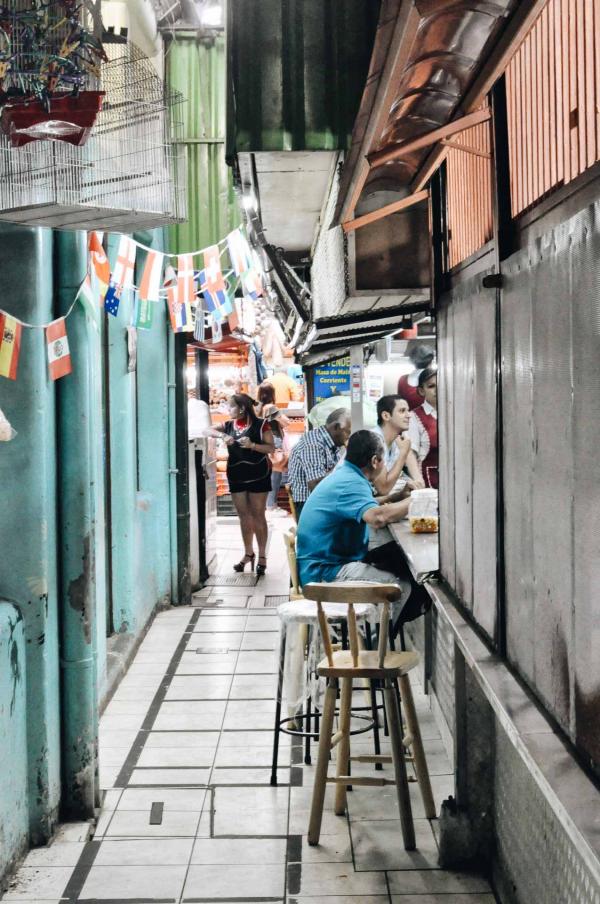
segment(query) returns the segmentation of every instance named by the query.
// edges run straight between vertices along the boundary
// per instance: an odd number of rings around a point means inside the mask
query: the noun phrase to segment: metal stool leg
[[[310,746],[312,721],[311,697],[309,696],[306,702],[306,711],[305,716],[306,726],[305,749],[304,763],[307,765],[311,765],[311,750]]]
[[[283,688],[283,684],[285,657],[287,628],[284,622],[281,627],[280,653],[279,656],[279,668],[276,703],[273,745],[272,766],[270,783],[273,787],[277,785],[277,774],[280,728]]]
[[[376,692],[376,681],[370,680],[369,684],[371,704],[371,710],[373,722],[373,729],[374,751],[375,755],[381,755],[381,748],[379,732],[379,723]],[[368,650],[372,650],[372,642],[371,627],[369,623],[365,621],[365,645]],[[375,765],[375,769],[380,772],[383,768],[383,764],[378,761]]]

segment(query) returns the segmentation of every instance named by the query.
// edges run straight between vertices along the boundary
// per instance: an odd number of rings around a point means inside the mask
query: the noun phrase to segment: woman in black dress
[[[271,466],[269,456],[275,449],[272,432],[267,421],[256,416],[253,401],[248,394],[234,394],[229,401],[231,419],[215,429],[218,435],[223,435],[228,448],[227,477],[231,494],[240,522],[245,551],[243,559],[233,567],[236,572],[243,572],[247,563],[254,570],[255,555],[252,541],[256,535],[258,550],[257,576],[264,575],[266,568],[266,549],[268,530],[265,513],[267,496],[271,488]]]

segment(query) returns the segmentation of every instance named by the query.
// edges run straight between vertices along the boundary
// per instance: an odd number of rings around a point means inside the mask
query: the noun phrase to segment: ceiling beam
[[[395,99],[408,57],[421,20],[420,14],[412,0],[402,0],[385,62],[379,73],[377,89],[371,110],[367,112],[368,120],[361,141],[360,147],[354,168],[348,184],[341,189],[345,192],[345,199],[337,221],[342,222],[351,219],[369,174],[370,168],[366,158],[372,146],[379,138],[385,127],[390,110]]]
[[[398,201],[389,204],[342,224],[344,231],[347,233],[384,218],[428,199],[429,195],[428,190],[422,190]]]
[[[369,164],[373,168],[395,160],[410,153],[427,147],[460,132],[484,122],[490,119],[490,109],[478,110],[453,120],[445,125],[438,128],[416,138],[393,145],[376,152],[368,157]]]
[[[491,153],[469,145],[464,145],[458,142],[447,139],[442,139],[441,144],[446,147],[455,149],[466,153],[484,158],[489,160],[492,156]]]
[[[482,103],[497,80],[505,71],[512,57],[533,26],[548,0],[522,0],[517,6],[504,31],[490,53],[484,65],[457,110],[457,114],[467,114],[477,109]],[[414,191],[421,190],[441,164],[448,152],[447,148],[439,146],[432,150],[413,179],[411,186]]]

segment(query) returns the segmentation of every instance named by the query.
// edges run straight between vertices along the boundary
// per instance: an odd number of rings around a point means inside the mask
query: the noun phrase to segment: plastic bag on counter
[[[0,408],[0,441],[5,442],[9,441],[15,438],[17,434],[5,416]]]

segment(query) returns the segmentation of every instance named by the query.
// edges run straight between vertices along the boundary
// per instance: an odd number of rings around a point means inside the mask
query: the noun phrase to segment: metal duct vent
[[[102,66],[101,86],[106,98],[90,137],[82,148],[57,141],[35,141],[22,148],[12,148],[6,136],[0,136],[0,220],[27,225],[46,226],[59,229],[94,228],[125,232],[181,222],[186,219],[185,168],[181,145],[176,143],[182,129],[177,110],[183,99],[178,92],[166,91],[150,62],[131,42],[107,47],[115,56]]]

